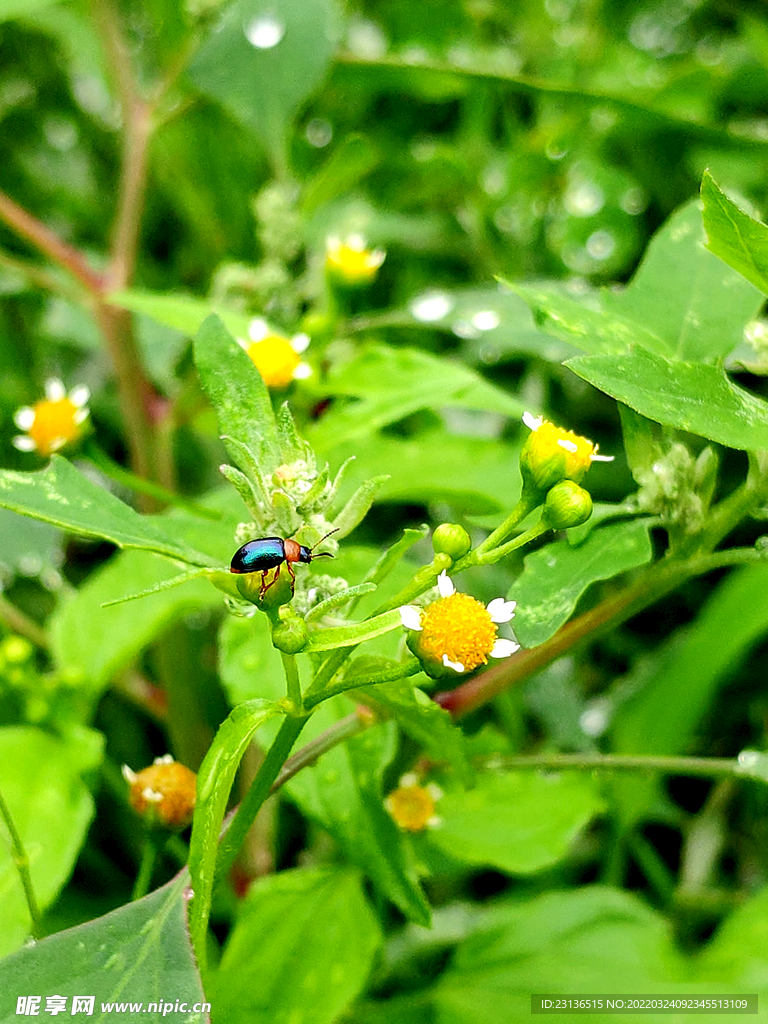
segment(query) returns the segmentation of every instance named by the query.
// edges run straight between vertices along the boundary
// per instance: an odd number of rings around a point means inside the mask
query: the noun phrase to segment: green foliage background
[[[757,994],[768,1000],[768,877],[765,510],[768,503],[765,297],[767,293],[768,23],[760,2],[505,0],[229,0],[0,0],[0,698],[0,915],[0,1023],[16,1018],[17,996],[93,994],[100,1000],[210,999],[214,1023],[494,1024],[528,1017],[531,993]],[[263,617],[228,614],[239,595],[228,569],[252,481],[270,488],[276,466],[315,459],[332,480],[346,464],[330,521],[342,527],[337,559],[298,568],[297,602],[328,573],[354,587],[351,623],[330,590],[300,660],[306,671],[365,641],[307,723],[298,746],[327,743],[265,806],[231,876],[214,887],[217,834],[226,805],[241,799],[286,716],[284,666]],[[512,626],[524,650],[433,702],[433,681],[403,676],[402,629],[390,605],[434,555],[423,524],[460,523],[478,545],[518,503],[524,409],[595,440],[615,462],[594,464],[585,482],[596,504],[589,522],[456,577],[457,586],[485,602],[501,595],[519,602]],[[120,765],[139,769],[167,751],[201,775],[196,831],[172,837],[157,855],[151,895],[130,902],[148,839],[129,803]],[[15,410],[40,400],[47,377],[89,386],[92,433],[49,463],[13,447]],[[288,337],[307,332],[312,376],[270,394],[238,345],[254,316]],[[441,786],[440,827],[410,836],[398,830],[383,800],[413,768]],[[326,239],[357,234],[388,254],[370,287],[345,289],[325,273]],[[22,841],[47,940],[25,947],[33,924],[13,855],[12,819]],[[378,716],[350,725],[356,703]],[[188,929],[188,859],[196,890]],[[285,502],[282,535],[298,529]]]

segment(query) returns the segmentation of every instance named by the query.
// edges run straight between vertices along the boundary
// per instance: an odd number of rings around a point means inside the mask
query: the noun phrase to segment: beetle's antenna
[[[333,534],[339,531],[340,528],[335,528],[330,531],[310,548],[310,551],[313,552],[316,547],[326,539]],[[320,557],[335,557],[329,552],[323,552],[316,555],[313,554],[313,558]]]

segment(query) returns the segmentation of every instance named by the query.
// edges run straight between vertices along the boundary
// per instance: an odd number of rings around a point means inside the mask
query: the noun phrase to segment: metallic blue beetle
[[[249,541],[236,551],[231,561],[230,572],[237,574],[258,572],[262,574],[259,599],[263,599],[267,591],[277,582],[282,564],[286,564],[291,580],[292,589],[295,584],[295,575],[291,564],[298,562],[309,563],[316,557],[335,557],[329,552],[314,553],[314,548],[338,530],[338,528],[331,531],[323,537],[311,548],[299,544],[296,540],[276,537],[268,537]],[[272,580],[267,584],[267,572],[272,568],[276,570]]]

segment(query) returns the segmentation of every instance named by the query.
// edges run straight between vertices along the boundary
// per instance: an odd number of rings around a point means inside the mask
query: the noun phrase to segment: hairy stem
[[[41,918],[39,908],[33,887],[27,854],[20,835],[16,827],[8,807],[0,792],[0,817],[4,821],[11,839],[12,857],[20,878],[31,920],[31,933],[34,938],[41,938]]]

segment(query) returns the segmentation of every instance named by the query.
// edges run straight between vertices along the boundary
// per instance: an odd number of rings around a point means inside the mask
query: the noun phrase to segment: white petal
[[[75,424],[80,425],[88,418],[89,412],[87,408],[79,408],[75,413],[73,417]]]
[[[293,336],[291,340],[291,346],[297,354],[302,354],[310,346],[310,337],[305,333],[300,333]]]
[[[248,336],[253,341],[260,341],[267,337],[272,333],[266,321],[262,318],[253,318],[248,325]]]
[[[421,612],[418,607],[410,605],[406,605],[399,608],[402,624],[405,628],[417,631],[422,631],[421,618]]]
[[[414,772],[404,773],[400,778],[398,785],[403,788],[410,788],[419,784],[419,776]]]
[[[500,597],[491,601],[487,606],[487,610],[493,622],[498,623],[504,623],[510,621],[514,616],[514,612],[516,605],[516,601],[507,601]]]
[[[383,263],[386,257],[386,250],[378,248],[377,249],[370,251],[368,255],[367,264],[370,269],[374,269],[380,267]]]
[[[35,411],[30,407],[22,407],[15,411],[13,418],[15,424],[20,430],[27,431],[32,427],[35,419]]]
[[[149,802],[159,803],[164,799],[162,793],[154,790],[150,787],[145,787],[142,791],[142,797]]]
[[[48,400],[54,402],[63,400],[66,396],[66,392],[63,384],[61,380],[57,378],[51,378],[46,381],[45,388],[46,396]]]
[[[360,233],[354,233],[356,234],[349,235],[346,240],[346,247],[357,253],[365,251],[366,245],[366,240]]]
[[[578,448],[575,442],[565,439],[557,439],[557,445],[570,452],[577,452]]]
[[[17,435],[12,440],[13,445],[20,451],[28,452],[35,451],[37,447],[36,442],[31,438],[27,436]]]
[[[326,251],[329,253],[337,253],[341,247],[341,243],[340,238],[336,236],[326,237]]]
[[[538,417],[527,411],[525,411],[522,416],[523,423],[533,431],[538,430],[544,422],[543,417]]]
[[[608,456],[596,454],[591,454],[591,461],[609,462],[614,460],[614,456]]]
[[[442,659],[444,666],[454,669],[458,673],[463,673],[465,670],[463,664],[459,662],[453,662],[449,659],[447,655],[443,655],[443,659]]]
[[[56,451],[63,447],[67,443],[68,439],[64,436],[60,436],[55,438],[49,443],[49,448],[51,452]]]
[[[444,794],[442,789],[438,785],[434,783],[428,783],[425,787],[430,795],[434,801],[438,801],[442,798]]]
[[[294,380],[301,380],[306,379],[312,375],[312,368],[309,364],[301,362],[297,365],[294,370],[292,375]]]
[[[121,768],[121,772],[123,777],[129,784],[133,784],[136,780],[137,776],[127,764],[123,764]]]
[[[520,645],[510,640],[502,638],[498,638],[495,642],[493,648],[490,653],[490,656],[496,658],[505,658],[509,656],[519,649]]]
[[[443,570],[438,577],[437,582],[438,589],[441,597],[444,598],[452,596],[455,592],[455,588],[451,580],[448,576],[445,570]]]
[[[85,385],[80,385],[72,390],[69,395],[70,400],[78,409],[82,409],[88,401],[90,396],[89,388]]]

